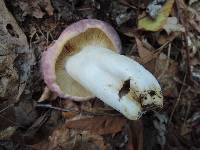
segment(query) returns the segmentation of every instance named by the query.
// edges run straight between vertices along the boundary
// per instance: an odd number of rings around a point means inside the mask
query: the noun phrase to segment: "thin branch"
[[[1,110],[0,109],[0,114],[12,106],[14,105],[12,104],[9,105]]]
[[[177,107],[180,102],[180,100],[183,90],[184,85],[186,80],[187,74],[188,73],[186,73],[183,80],[183,84],[182,85],[177,99],[173,109],[170,115],[169,122],[170,123],[174,114],[175,111]]]
[[[103,116],[101,115],[114,116],[120,116],[122,115],[118,113],[118,114],[103,113],[93,112],[83,111],[79,111],[72,109],[66,108],[62,108],[54,106],[53,106],[50,104],[36,104],[36,107],[45,108],[47,108],[59,111],[66,112],[71,112],[80,113],[88,115]]]

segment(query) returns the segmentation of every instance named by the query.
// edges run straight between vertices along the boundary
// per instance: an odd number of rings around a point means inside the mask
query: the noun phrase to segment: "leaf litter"
[[[96,149],[104,150],[105,149],[155,150],[159,149],[187,149],[190,147],[196,150],[200,148],[199,129],[200,119],[199,115],[200,109],[199,97],[200,81],[199,76],[200,72],[199,37],[200,16],[198,7],[200,3],[192,0],[186,3],[182,0],[150,1],[152,2],[122,0],[118,1],[74,0],[67,1],[59,0],[14,1],[11,3],[7,0],[6,6],[0,9],[5,14],[1,22],[0,27],[1,35],[3,39],[0,43],[0,116],[1,126],[0,135],[0,148],[15,149]],[[96,18],[110,23],[120,34],[124,50],[123,54],[135,59],[141,63],[158,78],[163,90],[164,100],[164,106],[162,110],[157,112],[153,110],[146,113],[141,120],[135,121],[129,121],[121,116],[120,114],[104,104],[95,99],[81,103],[59,98],[45,87],[41,74],[39,70],[41,54],[48,46],[52,41],[58,37],[63,29],[71,23],[84,18]],[[10,40],[3,40],[7,38],[8,35]],[[9,8],[10,14],[5,8]]]

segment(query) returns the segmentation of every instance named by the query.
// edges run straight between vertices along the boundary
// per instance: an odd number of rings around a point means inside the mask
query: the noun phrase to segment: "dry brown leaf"
[[[121,117],[102,116],[95,116],[97,117],[89,118],[83,118],[83,119],[67,121],[65,126],[68,128],[82,130],[89,130],[90,132],[100,134],[100,135],[109,134],[117,133],[117,132],[121,131],[121,130],[126,123],[126,119]]]
[[[136,38],[137,49],[138,47],[138,52],[140,57],[140,61],[149,71],[154,72],[155,72],[155,59],[157,55],[158,54],[155,54],[147,49],[148,48],[144,47],[142,42],[136,37],[135,40]]]
[[[139,55],[141,59],[142,63],[144,63],[144,64],[152,60],[153,58],[154,60],[154,54],[146,48],[144,47],[141,41],[137,38],[135,38],[136,40],[136,42],[138,50]]]

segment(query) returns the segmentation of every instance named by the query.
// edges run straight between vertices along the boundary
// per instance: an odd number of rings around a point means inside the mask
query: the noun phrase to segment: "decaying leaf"
[[[107,134],[111,134],[119,132],[122,129],[126,122],[126,119],[122,118],[123,117],[119,117],[101,116],[98,116],[94,117],[86,118],[75,120],[73,120],[67,121],[65,126],[68,128],[73,129],[85,130],[89,130],[90,132],[102,135]]]
[[[185,32],[185,28],[180,24],[178,24],[178,21],[176,17],[168,17],[167,20],[166,24],[163,26],[163,29],[169,34],[172,32]]]
[[[137,38],[135,38],[138,50],[139,55],[143,64],[144,64],[150,61],[156,57],[154,56],[153,52],[149,51],[148,49],[144,47],[141,41]]]
[[[162,29],[162,28],[165,24],[170,13],[173,5],[174,4],[174,0],[167,0],[167,1],[160,10],[159,14],[158,15],[155,19],[153,19],[148,16],[147,16],[143,18],[139,19],[138,25],[138,29],[140,29],[148,31],[157,31],[161,29]]]
[[[140,58],[139,60],[145,67],[146,68],[153,73],[155,72],[155,60],[156,60],[155,58],[157,57],[157,53],[153,53],[153,52],[146,48],[142,42],[142,40],[141,42],[138,38],[134,38],[136,39],[136,43],[137,45],[138,51]]]

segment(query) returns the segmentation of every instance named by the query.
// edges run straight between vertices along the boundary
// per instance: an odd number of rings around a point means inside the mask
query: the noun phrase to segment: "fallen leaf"
[[[136,39],[137,49],[138,47],[138,52],[140,57],[139,62],[141,62],[145,67],[146,68],[153,73],[155,72],[155,60],[157,59],[155,59],[157,55],[157,53],[154,53],[149,50],[145,47],[144,46],[142,42],[137,38],[134,39]]]
[[[172,7],[174,3],[174,0],[167,0],[167,1],[160,10],[159,14],[158,15],[155,19],[153,19],[148,16],[147,16],[143,18],[139,19],[138,25],[138,29],[140,29],[148,31],[157,31],[161,29],[162,29],[162,28],[166,22],[169,15],[171,11]]]
[[[103,116],[95,116],[97,117],[90,118],[86,118],[75,120],[73,120],[67,121],[65,126],[68,128],[73,129],[84,130],[88,130],[92,132],[92,133],[96,133],[101,135],[117,133],[117,132],[121,131],[122,127],[125,125],[126,121],[127,120],[121,117],[117,117]]]
[[[176,17],[168,17],[167,20],[166,24],[163,26],[163,29],[169,34],[172,32],[185,32],[185,28],[180,24],[178,24],[178,21]]]
[[[141,41],[137,38],[135,38],[138,50],[139,55],[141,59],[142,63],[144,63],[144,64],[152,60],[153,58],[154,60],[154,56],[153,52],[149,51],[148,49],[144,47]]]

